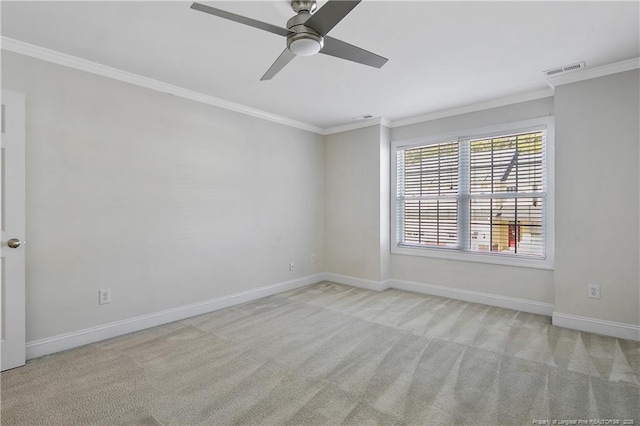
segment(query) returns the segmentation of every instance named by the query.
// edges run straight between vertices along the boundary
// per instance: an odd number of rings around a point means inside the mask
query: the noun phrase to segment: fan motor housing
[[[324,38],[311,28],[304,25],[304,24],[312,15],[308,12],[303,10],[287,22],[287,27],[290,32],[287,38],[287,48],[297,55],[306,56],[310,56],[319,52],[324,47]]]

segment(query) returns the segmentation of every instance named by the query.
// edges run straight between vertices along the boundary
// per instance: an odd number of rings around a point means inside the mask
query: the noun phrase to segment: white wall
[[[556,133],[556,248],[555,293],[556,312],[630,324],[640,325],[639,222],[639,155],[640,137],[639,122],[640,70],[626,72],[556,87],[555,94]],[[587,294],[587,283],[601,284],[601,299],[588,299]]]
[[[2,51],[2,88],[26,93],[27,275],[27,341],[35,340],[264,286],[324,271],[324,148],[321,136],[34,59]],[[98,306],[99,288],[112,288],[112,304]],[[296,261],[296,272],[288,271],[288,261]],[[311,254],[317,255],[317,263],[311,264]]]
[[[549,270],[516,267],[414,256],[398,255],[390,256],[391,268],[391,275],[394,279],[447,287],[548,303],[553,303],[554,298],[553,279],[553,271]],[[450,117],[394,128],[391,132],[392,141],[432,136],[446,133],[528,119],[553,115],[553,98],[545,98],[537,100]]]

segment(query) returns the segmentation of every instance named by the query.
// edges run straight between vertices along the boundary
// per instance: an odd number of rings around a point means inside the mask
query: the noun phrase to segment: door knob
[[[7,241],[7,245],[11,248],[19,248],[22,242],[21,240],[14,238],[11,239]]]

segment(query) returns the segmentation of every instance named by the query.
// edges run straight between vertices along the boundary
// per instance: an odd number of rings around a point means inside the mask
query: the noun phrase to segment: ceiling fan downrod
[[[291,6],[293,10],[297,13],[301,11],[306,11],[311,14],[315,12],[317,8],[317,0],[291,0]]]

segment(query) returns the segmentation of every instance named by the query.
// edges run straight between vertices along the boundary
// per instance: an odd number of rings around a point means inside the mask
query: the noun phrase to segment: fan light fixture
[[[289,48],[294,54],[301,56],[309,56],[317,54],[322,48],[322,43],[317,40],[309,38],[302,38],[295,40],[291,41]]]

